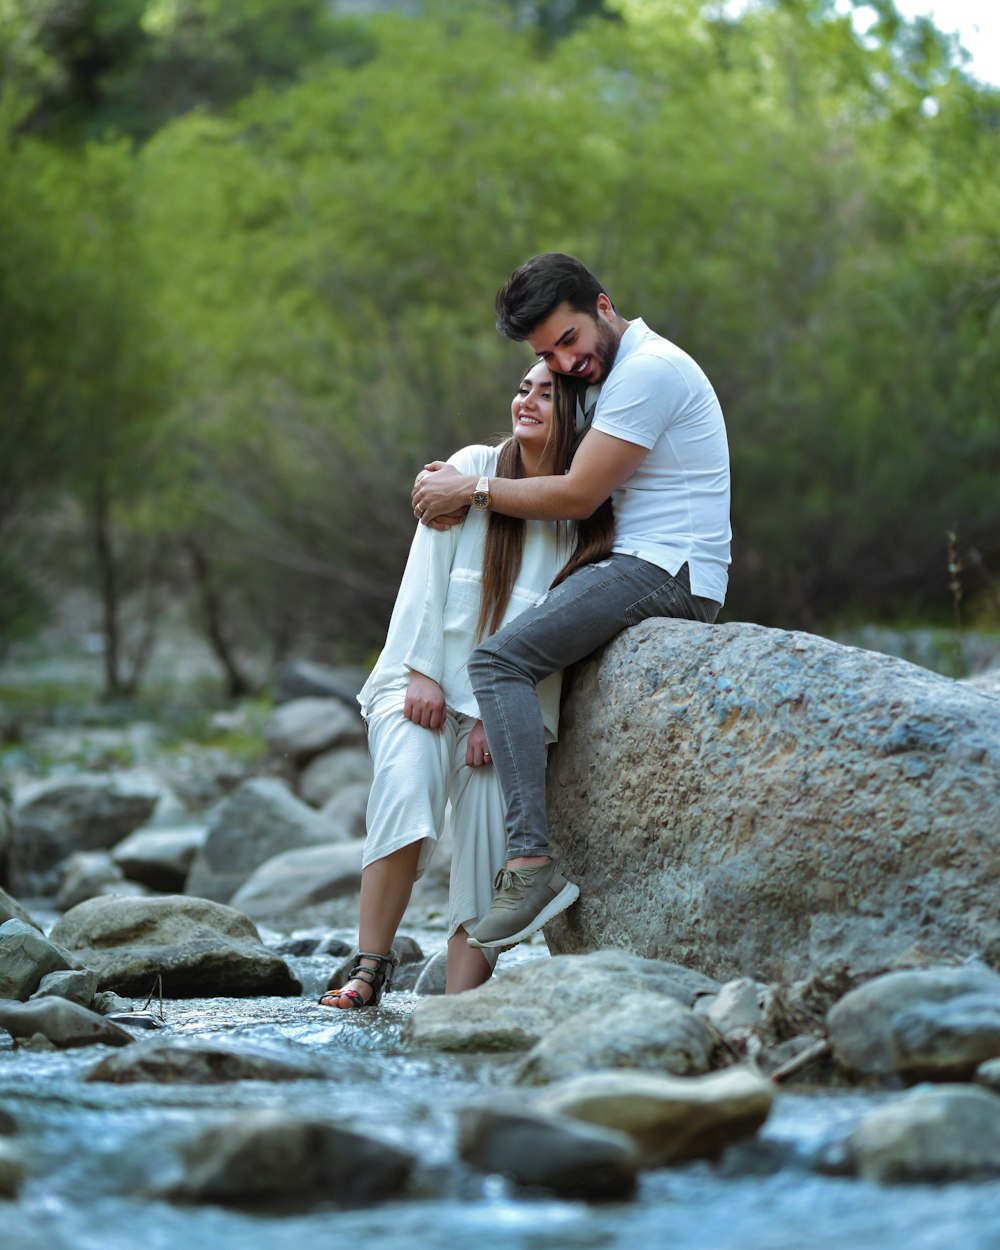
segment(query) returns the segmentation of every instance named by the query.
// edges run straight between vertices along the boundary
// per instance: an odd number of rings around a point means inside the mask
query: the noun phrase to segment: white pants
[[[447,711],[443,730],[426,729],[404,718],[401,699],[393,695],[375,702],[368,717],[368,743],[375,773],[367,808],[367,835],[363,858],[364,867],[416,841],[422,841],[416,877],[425,873],[445,823],[449,822],[454,841],[450,880],[447,937],[451,938],[460,926],[469,929],[485,915],[493,898],[493,880],[505,861],[504,810],[497,778],[492,765],[475,768],[465,765],[467,741],[477,721],[466,715]]]

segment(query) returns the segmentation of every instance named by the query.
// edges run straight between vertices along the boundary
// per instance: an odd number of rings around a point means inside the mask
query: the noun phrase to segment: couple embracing
[[[713,622],[725,600],[730,554],[730,482],[726,430],[717,397],[701,369],[686,353],[636,319],[624,320],[597,279],[579,260],[561,253],[544,253],[518,267],[496,297],[497,328],[509,338],[528,342],[537,359],[521,380],[511,405],[512,435],[501,447],[469,446],[421,476],[412,491],[417,528],[382,654],[359,696],[374,767],[362,877],[358,955],[346,986],[323,995],[322,1005],[347,1009],[377,1005],[396,965],[392,944],[415,881],[425,868],[447,818],[454,832],[448,923],[447,992],[459,992],[487,981],[500,952],[527,938],[577,899],[580,890],[552,861],[546,812],[545,756],[557,729],[560,673],[630,626],[654,615]]]

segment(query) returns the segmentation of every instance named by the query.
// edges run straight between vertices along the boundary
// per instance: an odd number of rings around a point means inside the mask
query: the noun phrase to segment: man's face
[[[527,337],[527,341],[553,372],[584,378],[590,385],[605,380],[612,367],[621,335],[616,325],[613,308],[608,297],[602,294],[597,300],[597,317],[575,310],[565,301],[557,306]]]

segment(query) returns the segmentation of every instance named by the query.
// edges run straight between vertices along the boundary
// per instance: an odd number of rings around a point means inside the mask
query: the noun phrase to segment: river
[[[155,1036],[242,1039],[320,1057],[332,1072],[329,1081],[243,1082],[210,1086],[88,1083],[81,1078],[108,1052],[99,1047],[56,1052],[15,1049],[5,1033],[0,1036],[0,1105],[15,1117],[31,1168],[18,1200],[0,1204],[0,1244],[19,1250],[347,1250],[397,1246],[413,1250],[624,1250],[636,1246],[694,1250],[1000,1250],[1000,1184],[880,1186],[816,1170],[848,1128],[880,1101],[899,1095],[875,1091],[783,1091],[768,1122],[754,1141],[730,1150],[719,1164],[698,1163],[644,1173],[635,1201],[597,1205],[523,1193],[498,1178],[475,1174],[455,1159],[455,1112],[463,1103],[501,1090],[516,1058],[452,1056],[405,1050],[400,1031],[416,1000],[411,993],[391,993],[377,1012],[337,1013],[314,1005],[330,963],[309,958],[290,960],[311,996],[288,998],[175,1000],[164,1003],[165,1026]],[[332,1119],[404,1147],[421,1160],[406,1197],[364,1208],[343,1206],[332,1193],[330,1202],[292,1210],[249,1211],[173,1203],[147,1195],[179,1175],[181,1142],[225,1113],[247,1107],[276,1108]]]

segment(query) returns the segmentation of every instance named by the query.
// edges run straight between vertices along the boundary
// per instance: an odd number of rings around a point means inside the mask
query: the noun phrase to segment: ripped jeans
[[[468,670],[504,799],[508,858],[550,855],[546,809],[544,728],[535,690],[537,681],[584,658],[626,628],[651,617],[670,617],[713,623],[721,607],[716,601],[692,595],[686,563],[673,576],[657,566],[633,556],[617,554],[576,571],[537,605],[485,640],[471,653]]]

